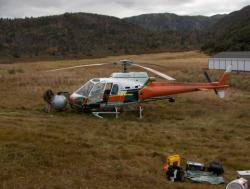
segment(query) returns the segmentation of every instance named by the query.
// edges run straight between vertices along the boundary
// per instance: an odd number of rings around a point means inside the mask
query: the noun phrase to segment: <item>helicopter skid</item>
[[[117,116],[121,113],[118,111],[118,108],[115,108],[115,111],[110,111],[96,112],[92,112],[93,115],[97,117],[102,119],[103,117],[99,114],[115,114],[116,119],[119,117]]]
[[[114,114],[117,120],[117,117],[118,119],[120,113],[122,113],[118,110],[122,110],[120,108],[116,107],[115,106],[115,111],[99,111],[101,112],[94,111],[93,110],[92,115],[94,115],[94,116],[102,119],[104,117],[102,116],[100,115],[102,114]],[[142,119],[143,115],[143,109],[140,105],[139,107],[139,118]]]

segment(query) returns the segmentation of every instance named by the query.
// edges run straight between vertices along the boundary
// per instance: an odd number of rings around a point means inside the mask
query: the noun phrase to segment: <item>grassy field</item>
[[[120,70],[120,67],[110,66],[70,70],[53,73],[45,73],[44,70],[82,64],[110,62],[125,58],[147,64],[156,64],[151,66],[174,77],[179,81],[195,82],[200,81],[205,81],[202,70],[207,64],[207,56],[196,52],[184,52],[180,53],[169,53],[108,57],[100,59],[27,63],[4,64],[0,65],[0,188],[21,189],[62,189],[99,188],[108,189],[131,188],[161,188],[182,189],[215,188],[222,189],[227,185],[214,186],[187,182],[181,183],[171,183],[166,180],[162,169],[166,155],[179,154],[189,160],[207,163],[213,160],[220,160],[224,166],[226,183],[235,178],[235,170],[250,169],[250,74],[232,74],[231,81],[232,86],[226,92],[226,98],[222,101],[211,91],[176,95],[176,103],[168,103],[167,101],[145,104],[144,118],[140,120],[136,114],[132,112],[123,113],[119,118],[109,117],[98,119],[89,114],[77,113],[69,110],[65,112],[55,112],[48,114],[41,111],[44,105],[42,94],[46,89],[51,88],[56,91],[67,91],[72,92],[89,79],[96,77],[109,76],[112,72]],[[218,71],[208,71],[215,81],[222,73]],[[140,70],[134,68],[130,70]]]

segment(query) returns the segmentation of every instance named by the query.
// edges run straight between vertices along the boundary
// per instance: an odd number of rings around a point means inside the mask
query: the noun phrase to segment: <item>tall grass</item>
[[[55,91],[67,91],[72,92],[88,80],[95,77],[109,76],[113,72],[121,69],[113,66],[73,70],[51,73],[46,73],[42,71],[60,67],[91,63],[110,62],[125,58],[130,58],[138,62],[158,64],[149,66],[175,77],[179,81],[205,81],[202,74],[202,68],[206,67],[207,56],[196,52],[185,52],[183,53],[163,53],[157,54],[111,57],[88,60],[24,63],[0,65],[0,178],[0,188],[77,188],[174,188],[185,188],[190,189],[197,188],[225,188],[225,185],[217,186],[204,185],[191,183],[170,183],[166,181],[162,168],[165,156],[177,153],[189,160],[207,163],[215,159],[221,161],[225,169],[225,178],[227,182],[235,178],[235,170],[250,168],[249,152],[250,121],[249,110],[250,105],[249,96],[249,78],[247,74],[242,75],[232,74],[233,80],[233,86],[227,90],[225,100],[218,99],[213,91],[176,95],[176,103],[172,104],[164,101],[144,104],[144,117],[141,121],[135,112],[126,112],[117,119],[110,117],[100,120],[88,114],[82,114],[69,111],[65,112],[54,112],[47,114],[41,111],[44,104],[42,97],[43,92],[50,87]],[[209,71],[213,80],[217,80],[222,73],[217,71]],[[12,69],[22,69],[23,73],[11,74],[7,72]],[[140,70],[131,66],[130,70]]]

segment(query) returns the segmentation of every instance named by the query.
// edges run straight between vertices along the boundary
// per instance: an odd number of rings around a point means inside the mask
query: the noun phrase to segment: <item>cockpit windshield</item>
[[[92,89],[94,85],[95,84],[91,81],[88,81],[88,82],[81,87],[81,88],[76,91],[76,94],[82,95],[83,96],[88,97],[90,92]]]
[[[91,91],[89,95],[88,102],[89,103],[96,103],[101,102],[103,98],[103,94],[105,85],[105,83],[95,83],[95,84]]]
[[[105,88],[105,83],[96,83],[92,89],[90,95],[91,96],[99,96],[103,94],[104,86]]]

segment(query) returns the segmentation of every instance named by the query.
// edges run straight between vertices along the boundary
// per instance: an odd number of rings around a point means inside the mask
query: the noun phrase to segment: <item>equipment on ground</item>
[[[194,182],[201,183],[217,184],[221,184],[224,183],[224,179],[222,175],[224,172],[222,165],[217,161],[213,161],[209,164],[208,169],[208,171],[204,171],[206,170],[205,164],[191,161],[187,161],[186,164],[186,172],[187,178]]]
[[[184,181],[184,176],[185,174],[183,170],[179,165],[178,167],[176,163],[177,162],[173,163],[174,164],[169,166],[167,171],[166,174],[167,179],[173,182],[180,181]]]
[[[174,164],[178,166],[181,166],[181,159],[180,155],[176,154],[176,155],[167,156],[166,158],[166,162],[168,166],[174,165]]]
[[[224,182],[224,178],[222,176],[218,176],[215,174],[211,172],[202,171],[198,171],[188,170],[186,171],[187,173],[187,178],[192,181],[198,183],[207,183],[216,185],[219,184],[223,184]]]
[[[239,179],[234,180],[229,183],[226,188],[227,189],[248,189],[248,182],[247,180],[243,178],[239,178]]]
[[[135,110],[139,111],[140,118],[142,118],[142,105],[143,103],[161,100],[167,100],[170,102],[175,102],[175,99],[171,96],[181,93],[200,91],[215,90],[217,95],[222,99],[224,96],[224,91],[228,86],[226,83],[229,78],[230,66],[226,71],[218,82],[212,82],[210,78],[208,83],[186,83],[172,82],[176,79],[165,74],[153,69],[128,60],[121,60],[113,64],[121,65],[123,69],[122,72],[113,73],[109,78],[95,78],[90,80],[73,93],[68,98],[63,94],[54,95],[51,89],[44,94],[44,99],[49,106],[57,111],[64,110],[68,102],[73,109],[85,112],[92,112],[96,117],[102,118],[99,114],[105,114],[105,112],[114,113],[118,118],[119,112],[129,106],[133,106]],[[156,81],[145,72],[128,72],[128,66],[135,66],[146,70],[160,77],[169,81],[170,82],[162,81]],[[47,71],[48,73],[52,73],[58,71],[87,67],[100,66],[106,65],[109,63],[101,63],[99,64],[88,64],[56,69]]]
[[[57,111],[63,110],[65,109],[67,104],[67,100],[65,96],[61,95],[56,95],[52,98],[51,103],[51,105],[56,109],[54,110],[59,110]]]
[[[212,172],[217,175],[221,175],[225,172],[224,171],[223,167],[221,163],[217,161],[213,161],[209,164],[208,169],[209,170],[207,171]]]
[[[217,161],[212,161],[209,165],[209,171],[205,171],[206,167],[205,168],[205,164],[192,161],[186,161],[186,163],[184,166],[182,159],[180,155],[176,154],[177,155],[171,155],[166,157],[166,163],[163,168],[166,174],[167,179],[174,182],[177,181],[184,181],[184,177],[194,182],[199,183],[206,183],[213,184],[215,185],[224,183],[224,179],[222,175],[224,172],[222,165]],[[186,164],[186,171],[183,171],[182,167],[185,166]]]
[[[186,170],[195,171],[205,171],[205,165],[202,163],[195,162],[191,161],[187,161],[186,164]]]
[[[250,185],[250,170],[245,170],[243,171],[237,171],[237,178],[244,178],[244,179],[248,180],[248,184]]]
[[[47,103],[47,107],[45,109],[46,112],[48,112],[53,108],[58,111],[66,110],[65,109],[66,107],[68,102],[69,94],[68,92],[59,92],[55,95],[52,90],[49,89],[44,92],[43,97],[44,101]]]

